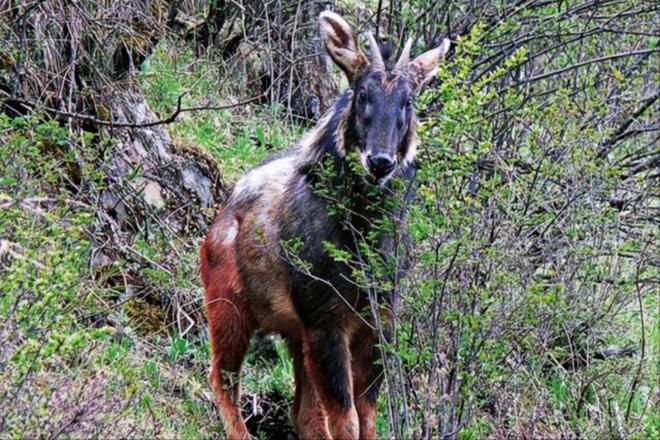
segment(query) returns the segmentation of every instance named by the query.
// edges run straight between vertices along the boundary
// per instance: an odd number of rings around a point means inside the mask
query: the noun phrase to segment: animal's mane
[[[293,153],[298,157],[301,164],[308,164],[318,161],[322,157],[328,154],[333,156],[342,157],[346,154],[347,147],[345,138],[348,121],[350,116],[352,95],[353,93],[351,89],[346,89],[331,108],[319,121],[314,128],[305,134],[299,142]]]

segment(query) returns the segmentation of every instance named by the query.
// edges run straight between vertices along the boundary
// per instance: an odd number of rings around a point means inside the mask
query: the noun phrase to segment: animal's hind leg
[[[302,346],[301,341],[288,341],[289,351],[293,360],[296,388],[294,402],[292,409],[292,418],[300,439],[330,439],[330,435],[328,431],[326,418],[319,399],[312,382],[305,370]]]
[[[240,411],[239,401],[240,397],[240,371],[243,359],[246,353],[252,331],[247,323],[240,304],[232,301],[225,297],[218,297],[214,303],[213,299],[207,306],[209,315],[209,331],[211,340],[212,356],[210,379],[216,398],[221,408],[227,434],[230,439],[249,439],[250,437]]]
[[[239,383],[241,366],[248,347],[253,328],[250,321],[249,309],[243,295],[242,288],[237,269],[231,254],[225,253],[224,258],[217,262],[213,268],[209,270],[204,249],[202,255],[203,274],[206,287],[206,300],[212,356],[210,379],[213,390],[220,407],[226,431],[229,439],[249,439],[250,437],[240,410],[239,402],[240,396],[240,388]]]

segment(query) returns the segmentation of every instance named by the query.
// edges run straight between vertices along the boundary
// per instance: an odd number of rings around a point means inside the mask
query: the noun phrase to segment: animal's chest
[[[280,234],[282,238],[282,252],[290,268],[291,274],[292,299],[301,316],[313,323],[337,319],[346,312],[360,308],[364,299],[358,283],[354,278],[354,271],[360,268],[360,257],[358,251],[358,243],[364,238],[367,225],[364,221],[364,216],[356,216],[356,210],[349,203],[339,207],[332,204],[336,199],[331,200],[318,194],[310,187],[300,185],[294,193],[294,197],[285,206],[280,215]]]
[[[319,194],[317,189],[303,180],[296,187],[289,199],[282,206],[279,217],[279,234],[282,240],[282,248],[290,263],[298,263],[302,272],[310,272],[313,268],[316,275],[322,273],[329,275],[337,271],[344,272],[341,262],[354,261],[358,256],[358,244],[369,234],[371,227],[369,216],[361,205],[365,203],[340,187],[333,192],[338,195]]]

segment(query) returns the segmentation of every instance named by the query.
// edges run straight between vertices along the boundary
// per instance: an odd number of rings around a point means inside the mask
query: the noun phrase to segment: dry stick
[[[296,268],[298,270],[315,281],[321,282],[331,288],[342,300],[349,309],[368,327],[372,330],[378,330],[374,326],[365,319],[355,308],[338,290],[331,282],[323,278],[316,276],[307,268],[301,263],[304,263],[300,258],[300,257],[290,252],[284,247],[284,243],[282,243],[283,248],[287,255],[293,257],[296,261],[288,260],[292,264],[296,264],[296,262],[300,263]]]
[[[627,422],[629,418],[632,406],[632,402],[636,393],[636,389],[639,384],[645,360],[645,352],[646,346],[645,331],[644,310],[641,290],[639,281],[640,279],[640,270],[644,260],[644,254],[646,250],[646,245],[645,248],[642,252],[641,260],[637,263],[635,278],[635,285],[639,310],[640,329],[641,333],[640,338],[640,357],[638,367],[635,376],[631,385],[630,396],[628,400],[624,421]]]
[[[376,23],[375,38],[377,42],[379,38],[379,33],[381,24],[382,6],[382,0],[379,0],[378,3],[376,17]]]
[[[389,426],[389,433],[395,432],[395,437],[403,435],[405,426],[409,426],[408,406],[406,401],[405,384],[400,359],[394,355],[393,364],[392,363],[389,354],[383,347],[389,342],[383,331],[383,326],[380,313],[378,300],[374,291],[371,287],[367,287],[366,291],[368,296],[370,309],[375,323],[375,328],[380,344],[379,350],[383,364],[383,373],[390,393],[388,393],[388,415],[391,422],[394,426]],[[364,242],[366,238],[354,227],[350,225],[354,242],[356,245],[358,261],[361,266],[368,267],[368,264],[362,254],[359,247],[359,241]],[[398,373],[398,382],[403,400],[401,402],[404,421],[401,420],[399,409],[391,391],[396,388],[397,378],[393,375]],[[393,330],[391,343],[396,345],[396,332]],[[391,369],[397,369],[393,374],[389,374]]]
[[[290,49],[291,57],[295,59],[296,44],[296,40],[295,36],[298,26],[298,21],[300,14],[300,9],[301,3],[299,2],[297,6],[296,11],[294,18],[293,26]],[[291,105],[293,92],[293,82],[295,73],[294,69],[289,69],[288,93],[287,100],[287,112],[290,117],[291,122],[293,122],[292,117]]]
[[[5,257],[3,256],[8,255],[16,259],[30,262],[31,264],[40,269],[46,269],[46,266],[36,260],[30,258],[20,253],[19,250],[23,250],[22,246],[18,244],[5,239],[0,239],[0,258]]]
[[[99,119],[92,115],[63,111],[14,96],[0,89],[0,93],[8,99],[30,107],[38,107],[55,114],[78,120],[92,123],[98,125],[116,128],[147,128],[160,125],[169,124],[175,121],[180,114],[186,112],[191,112],[203,110],[223,110],[242,106],[257,101],[265,96],[266,93],[261,94],[237,103],[217,106],[204,106],[186,107],[182,108],[181,105],[184,94],[180,95],[177,100],[177,104],[176,108],[172,114],[166,118],[160,119],[156,121],[138,124],[112,121]]]
[[[523,36],[515,41],[509,43],[513,45],[509,50],[503,49],[493,55],[488,57],[484,60],[479,62],[475,65],[475,69],[480,66],[494,59],[500,57],[495,62],[485,69],[475,80],[477,80],[486,73],[492,70],[506,56],[523,45],[537,39],[544,38],[558,38],[562,36],[570,36],[570,33],[564,33],[556,32],[555,34],[547,33]],[[602,26],[630,9],[630,8],[621,11],[615,15],[607,22],[591,29],[583,31],[573,38],[564,41],[560,41],[559,43],[545,48],[531,55],[525,60],[508,69],[510,71],[522,66],[545,54],[554,50],[566,48],[570,44],[577,41],[582,41],[586,38],[596,34],[602,33]]]

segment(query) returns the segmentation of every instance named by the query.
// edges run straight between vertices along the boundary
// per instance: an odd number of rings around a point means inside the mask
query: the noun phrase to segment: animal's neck
[[[350,116],[352,95],[352,91],[348,89],[344,91],[330,111],[320,119],[315,128],[305,134],[298,145],[298,153],[301,166],[306,166],[313,162],[321,161],[325,155],[335,155],[340,156],[344,155],[346,148],[348,128],[348,121]]]

